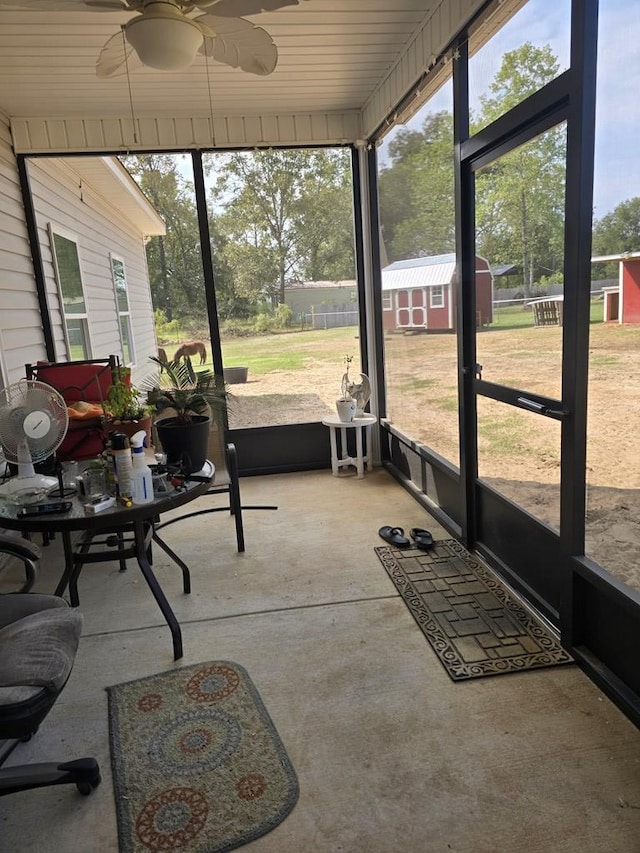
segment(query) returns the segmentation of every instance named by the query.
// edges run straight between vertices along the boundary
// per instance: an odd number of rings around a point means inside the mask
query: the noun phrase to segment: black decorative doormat
[[[437,541],[431,551],[378,546],[375,551],[417,623],[439,658],[452,680],[456,681],[571,663],[572,659],[543,625],[519,603],[498,579],[475,559],[455,539]]]

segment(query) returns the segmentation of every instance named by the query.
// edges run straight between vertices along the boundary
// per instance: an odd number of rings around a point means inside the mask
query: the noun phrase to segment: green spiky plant
[[[172,410],[172,417],[182,423],[190,423],[194,416],[207,415],[210,411],[212,420],[224,423],[228,409],[229,394],[224,382],[209,369],[198,371],[194,369],[190,358],[173,362],[165,361],[152,355],[149,359],[160,367],[159,375],[148,380],[143,384],[147,394],[147,403],[157,415],[168,409]]]

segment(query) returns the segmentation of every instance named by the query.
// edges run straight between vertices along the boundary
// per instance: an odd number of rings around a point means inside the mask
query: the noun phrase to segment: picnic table
[[[563,322],[563,295],[545,297],[529,301],[526,305],[532,308],[534,316],[534,326],[544,326],[555,325],[562,326]]]

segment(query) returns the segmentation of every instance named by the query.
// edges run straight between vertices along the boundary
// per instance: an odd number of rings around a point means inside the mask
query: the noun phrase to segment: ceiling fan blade
[[[137,8],[140,4],[139,0],[0,0],[0,6],[9,6],[48,12],[53,11],[70,11],[74,12],[97,11],[109,12],[130,11]]]
[[[276,47],[270,35],[263,29],[241,18],[221,18],[211,15],[203,15],[193,20],[214,31],[215,37],[210,37],[203,28],[205,37],[199,53],[206,55],[221,63],[261,76],[269,75],[275,70],[278,56]]]
[[[216,16],[229,17],[249,16],[257,14],[264,11],[273,11],[286,6],[298,5],[299,0],[194,0],[194,6],[207,10]]]
[[[125,73],[136,69],[142,67],[142,62],[133,48],[123,37],[123,33],[119,32],[107,40],[101,51],[96,64],[96,75],[100,78],[110,77]]]
[[[82,0],[83,3],[89,7],[91,11],[118,11],[121,9],[128,11],[137,10],[143,6],[142,0]]]

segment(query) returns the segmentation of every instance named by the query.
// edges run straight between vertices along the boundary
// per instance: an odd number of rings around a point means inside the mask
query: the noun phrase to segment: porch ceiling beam
[[[356,110],[342,112],[231,116],[215,116],[213,123],[210,116],[188,117],[163,116],[136,118],[134,127],[131,117],[96,118],[88,117],[15,117],[10,121],[14,150],[20,154],[50,153],[109,152],[144,150],[232,148],[266,145],[304,145],[349,144],[361,137],[361,113]]]

